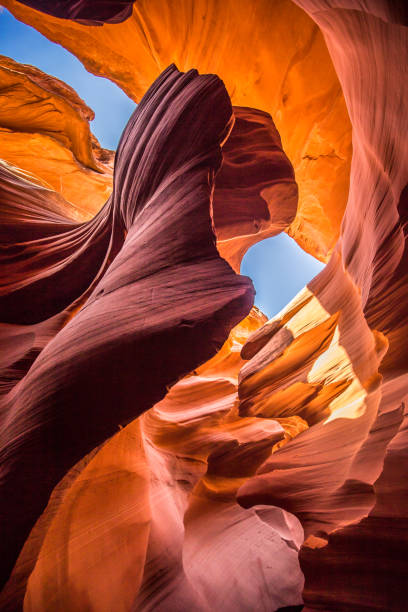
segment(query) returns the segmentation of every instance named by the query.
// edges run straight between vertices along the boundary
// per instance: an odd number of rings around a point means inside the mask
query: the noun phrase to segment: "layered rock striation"
[[[216,250],[210,211],[214,177],[222,159],[220,145],[228,136],[233,118],[230,100],[219,78],[212,76],[199,77],[194,70],[183,75],[171,66],[149,90],[125,129],[116,157],[113,195],[94,219],[82,225],[63,220],[47,201],[48,193],[4,168],[4,213],[9,226],[5,228],[4,274],[1,312],[4,329],[6,378],[10,389],[2,399],[2,523],[8,527],[3,544],[4,579],[35,520],[44,508],[52,489],[71,466],[130,420],[152,406],[179,377],[210,357],[223,343],[231,327],[242,319],[252,306],[253,290],[249,279],[237,276]],[[32,357],[41,349],[42,336],[58,325],[61,329],[33,361]],[[202,105],[202,122],[197,121],[197,101]],[[216,112],[217,120],[208,122],[208,115]],[[136,406],[133,390],[138,388]]]
[[[309,536],[299,555],[306,579],[304,595],[306,610],[399,610],[405,606],[406,589],[402,566],[406,541],[405,484],[405,400],[407,392],[405,343],[403,339],[407,322],[406,297],[406,142],[402,136],[407,126],[407,113],[400,112],[405,94],[399,75],[401,66],[406,67],[407,31],[398,17],[397,7],[384,4],[371,11],[364,5],[317,3],[303,4],[322,28],[342,85],[354,131],[350,194],[340,241],[328,266],[274,321],[269,322],[243,347],[251,361],[241,370],[241,412],[270,416],[291,413],[298,414],[315,424],[261,466],[256,477],[246,482],[237,494],[245,508],[254,503],[272,503],[297,514]],[[389,57],[396,57],[390,69]]]
[[[10,610],[23,603],[26,609],[84,606],[93,609],[127,609],[135,602],[144,609],[188,605],[208,610],[228,596],[231,611],[244,599],[249,607],[254,596],[262,597],[266,610],[272,598],[277,607],[301,600],[302,577],[296,557],[303,531],[295,518],[276,508],[277,524],[237,505],[235,492],[290,429],[273,420],[266,426],[256,418],[241,419],[236,409],[238,371],[243,362],[238,353],[249,333],[266,319],[257,311],[237,327],[216,357],[179,383],[146,420],[133,419],[155,404],[176,380],[215,353],[231,329],[249,310],[254,296],[250,280],[237,276],[215,248],[216,238],[225,258],[239,268],[239,257],[259,235],[272,235],[288,226],[297,213],[297,188],[292,167],[282,149],[279,135],[269,115],[252,109],[231,107],[225,88],[217,77],[178,72],[174,66],[166,70],[146,94],[124,132],[116,155],[112,197],[92,220],[80,223],[71,220],[73,206],[28,174],[4,162],[2,169],[2,240],[4,245],[1,308],[3,340],[2,511],[8,535],[3,541],[3,580],[7,576],[23,544],[17,564],[2,593],[1,606]],[[217,554],[208,560],[208,578],[201,586],[191,587],[201,574],[203,561],[196,548],[195,528],[184,528],[187,518],[204,529],[209,516],[218,521],[218,513],[226,514],[217,527],[218,538],[234,524],[241,546],[236,549],[249,568],[260,561],[259,548],[265,536],[271,544],[263,554],[265,568],[268,556],[278,550],[282,568],[291,576],[270,590],[269,579],[261,577],[255,585],[236,587],[233,571],[224,594],[210,579],[225,560]],[[155,533],[162,530],[163,505],[160,501],[179,462],[181,491],[167,499],[171,506],[184,500],[173,528],[178,535],[172,555],[164,554],[171,544]],[[245,534],[250,526],[259,530],[258,540],[248,545]],[[167,576],[168,588],[156,594],[158,576]],[[200,397],[201,410],[188,407],[192,397]],[[208,509],[199,512],[201,496],[209,496]],[[201,100],[202,123],[197,122],[197,100]],[[86,528],[95,533],[90,540],[81,540]],[[98,447],[119,428],[120,432],[98,451]],[[111,574],[108,591],[102,577],[105,571]],[[102,503],[105,494],[112,495],[112,506]],[[99,536],[91,525],[101,524]],[[134,515],[135,502],[142,510]]]
[[[33,159],[20,171],[6,163],[1,166],[4,277],[1,282],[3,416],[2,511],[7,529],[2,556],[5,585],[0,601],[4,610],[183,610],[267,611],[304,604],[304,610],[403,610],[406,602],[405,552],[407,543],[406,400],[408,389],[406,344],[407,312],[407,115],[404,111],[408,39],[406,13],[403,3],[350,0],[298,0],[310,17],[292,3],[136,2],[127,21],[102,26],[48,16],[11,0],[5,3],[15,15],[75,52],[91,71],[109,76],[136,99],[167,62],[217,72],[224,80],[168,68],[149,89],[125,130],[116,155],[112,196],[94,218],[85,222],[76,204],[46,187]],[[272,321],[251,307],[254,294],[250,282],[234,273],[245,250],[256,241],[283,230],[292,235],[308,250],[329,263]],[[74,133],[60,122],[55,139],[83,165],[98,173],[85,151],[98,163],[87,124],[82,103],[67,93],[64,110],[76,116]],[[36,85],[48,91],[57,109],[63,85],[49,83],[33,69],[16,65],[6,59],[2,63],[18,84],[6,98],[20,106]],[[29,128],[49,138],[50,126],[33,107],[33,115],[17,114],[10,135]],[[353,154],[350,173],[350,120],[353,132]],[[40,178],[28,181],[27,170]],[[73,134],[83,134],[77,147]]]
[[[114,24],[122,22],[131,16],[132,12],[132,7],[134,0],[72,0],[64,1],[58,0],[54,1],[46,0],[25,0],[22,4],[55,17],[64,19],[68,19],[82,23],[93,25],[102,25],[106,23],[110,23]]]

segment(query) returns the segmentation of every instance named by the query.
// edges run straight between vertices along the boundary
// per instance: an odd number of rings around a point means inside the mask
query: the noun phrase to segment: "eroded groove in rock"
[[[31,259],[26,259],[27,275],[37,266],[42,281],[48,283],[47,295],[43,294],[43,315],[39,302],[29,323],[35,323],[69,308],[69,299],[78,300],[85,288],[77,286],[61,300],[53,298],[60,292],[61,282],[52,287],[53,276],[63,273],[75,242],[79,253],[90,244],[92,236],[100,233],[99,221],[108,217],[113,261],[104,260],[89,285],[91,294],[80,310],[44,348],[27,373],[4,398],[2,410],[2,524],[7,527],[2,543],[3,580],[7,576],[32,525],[45,506],[52,489],[71,466],[89,451],[114,433],[117,428],[153,405],[178,378],[210,357],[222,344],[231,328],[249,311],[253,298],[253,289],[249,280],[235,274],[216,249],[210,210],[214,176],[221,163],[221,144],[228,135],[233,117],[230,101],[222,82],[215,76],[198,76],[197,72],[181,73],[173,66],[166,70],[147,92],[124,132],[117,152],[113,197],[94,221],[63,231],[52,215],[51,224],[56,223],[53,239],[45,239],[50,260],[44,260],[43,239],[33,240]],[[45,235],[50,232],[50,219],[41,219]],[[35,293],[36,282],[22,287]],[[5,295],[5,312],[13,313]],[[79,280],[83,271],[81,264],[76,272]]]
[[[354,486],[352,495],[347,481],[359,479],[361,474],[353,473],[353,465],[375,421],[380,396],[378,367],[386,346],[385,339],[374,335],[364,319],[358,294],[350,278],[344,274],[339,256],[335,256],[326,268],[275,320],[279,329],[241,371],[239,389],[241,414],[256,414],[260,417],[276,418],[297,415],[313,425],[271,456],[259,470],[259,474],[240,489],[237,497],[245,507],[257,503],[270,503],[295,513],[302,521],[306,534],[330,530],[367,513],[373,504],[372,486],[382,464],[382,455],[365,457],[368,466],[359,487]],[[264,331],[269,337],[272,324],[268,323]],[[389,430],[388,441],[395,432],[395,427]],[[347,509],[342,503],[347,498]]]
[[[233,331],[219,353],[174,385],[167,394],[149,397],[154,407],[116,434],[102,449],[78,464],[55,489],[47,509],[27,542],[5,593],[9,603],[26,596],[26,610],[78,606],[77,592],[84,607],[149,610],[181,609],[247,611],[297,605],[301,602],[302,577],[298,565],[298,549],[306,580],[304,598],[307,610],[402,610],[406,604],[405,553],[408,538],[407,493],[407,249],[407,149],[406,82],[399,73],[408,47],[405,6],[399,2],[352,0],[298,0],[322,29],[342,85],[354,131],[350,192],[340,240],[334,248],[348,187],[350,132],[342,96],[318,28],[289,2],[137,2],[131,19],[120,26],[97,28],[43,16],[10,0],[5,4],[19,17],[76,52],[94,72],[108,75],[137,99],[148,81],[170,60],[220,72],[236,104],[258,106],[262,111],[237,108],[237,122],[225,146],[226,162],[214,191],[215,231],[230,263],[263,232],[285,229],[310,251],[324,259],[335,247],[327,268],[279,314],[266,324],[257,312]],[[117,186],[107,210],[112,213],[116,230],[107,248],[123,247],[85,306],[36,360],[40,367],[55,343],[63,372],[52,373],[58,386],[68,373],[78,394],[62,398],[77,410],[76,398],[84,390],[90,399],[127,406],[129,418],[139,412],[146,388],[154,383],[149,350],[160,356],[159,333],[133,351],[133,311],[122,312],[91,357],[98,370],[98,379],[83,375],[89,355],[78,355],[73,378],[60,352],[73,339],[86,349],[91,318],[117,317],[117,303],[135,304],[142,332],[160,329],[162,318],[173,326],[162,340],[171,348],[155,366],[194,365],[179,349],[187,344],[197,353],[210,336],[207,326],[190,328],[191,318],[157,310],[153,306],[179,290],[181,308],[190,308],[203,277],[192,278],[195,288],[177,284],[168,267],[170,242],[164,239],[156,261],[157,228],[168,227],[180,239],[180,226],[158,206],[170,185],[159,183],[168,150],[152,152],[156,183],[133,182],[132,164],[140,164],[141,147],[125,137],[120,146],[127,162],[118,167]],[[57,311],[50,320],[34,319],[23,329],[5,326],[5,339],[11,360],[4,391],[21,379],[14,392],[17,398],[27,381],[26,370],[41,349],[74,312]],[[174,141],[180,177],[170,184],[178,190],[172,214],[191,200],[183,191],[190,161],[181,157],[186,134],[176,133]],[[95,540],[83,534],[90,507],[111,488],[121,510],[117,517],[114,504],[98,505]],[[193,260],[177,259],[177,267],[193,277],[195,250],[208,263],[212,258],[197,238],[198,227],[185,240]],[[16,291],[30,291],[48,267],[40,252],[33,259],[33,281],[16,277]],[[296,219],[293,174],[270,118],[263,111],[272,112],[300,184],[300,205]],[[98,387],[100,371],[120,381],[111,397]],[[275,185],[270,170],[277,169],[277,199],[265,197],[264,171],[268,187]],[[56,197],[48,207],[63,225],[64,203]],[[104,558],[113,571],[111,590],[100,577]],[[143,310],[131,291],[135,280],[150,306]],[[94,401],[86,414],[99,428],[98,402]],[[213,353],[230,328],[222,327],[206,357]],[[115,327],[121,324],[121,355],[116,360]],[[129,364],[137,362],[141,368],[122,384]],[[124,253],[145,266],[129,271]],[[91,269],[104,271],[106,262],[96,255]],[[251,149],[240,158],[241,140],[251,140]],[[168,100],[160,99],[156,107],[165,119]],[[200,142],[206,131],[195,127],[190,137]],[[30,219],[37,218],[42,205],[31,204]],[[212,309],[218,295],[207,280]],[[205,181],[203,201],[210,203],[209,184]],[[198,318],[207,301],[194,302]],[[150,204],[142,209],[127,206],[134,201]],[[149,287],[145,271],[159,283]],[[80,300],[83,287],[76,287],[73,298]],[[137,403],[132,394],[134,380],[138,385]],[[241,199],[252,198],[244,212]],[[238,158],[242,177],[233,168]],[[221,273],[222,292],[229,290]],[[250,163],[262,164],[253,174]],[[230,324],[239,317],[230,311]],[[92,564],[101,551],[101,564]],[[262,165],[273,156],[276,164]],[[68,440],[76,437],[68,426]],[[284,196],[283,208],[274,206]],[[203,223],[209,232],[209,214]]]
[[[222,604],[226,610],[252,610],[255,598],[260,611],[301,601],[302,579],[296,553],[303,539],[303,530],[295,517],[277,508],[257,507],[246,511],[235,502],[235,491],[242,482],[253,474],[260,461],[270,454],[272,445],[283,438],[283,427],[276,421],[240,417],[236,409],[237,374],[241,366],[240,349],[250,333],[262,324],[265,319],[255,308],[244,321],[233,329],[228,339],[216,356],[176,384],[154,408],[119,432],[69,480],[56,512],[52,502],[44,516],[48,524],[45,530],[38,524],[36,537],[30,536],[6,592],[15,596],[18,581],[39,556],[28,583],[25,610],[63,605],[68,609],[84,605],[104,610],[115,609],[164,610],[186,608],[209,611]],[[107,491],[116,504],[98,504],[97,518],[91,507],[95,500],[102,500]],[[113,563],[114,580],[107,583],[99,577],[104,575],[106,563]],[[239,566],[252,580],[237,580]],[[279,572],[270,563],[271,558],[279,558]],[[235,534],[225,542],[225,533]],[[85,523],[93,527],[84,531]],[[139,592],[140,571],[143,575]],[[43,539],[38,551],[40,535]]]
[[[292,165],[282,148],[280,136],[270,116],[262,111],[234,106],[235,123],[230,136],[223,148],[223,164],[217,176],[213,204],[214,223],[217,236],[217,246],[221,254],[235,270],[239,271],[241,260],[247,249],[256,242],[277,234],[287,229],[296,216],[298,205],[298,190]]]
[[[378,419],[390,423],[395,413],[402,415],[404,399],[408,392],[406,377],[407,355],[406,351],[407,305],[406,186],[408,178],[406,130],[408,126],[407,112],[402,111],[407,94],[407,79],[401,76],[401,69],[406,72],[408,39],[406,11],[402,3],[384,2],[374,4],[355,3],[356,11],[348,11],[349,3],[341,2],[321,13],[321,2],[304,3],[306,9],[310,10],[324,32],[348,103],[355,134],[354,154],[350,196],[344,227],[344,259],[353,277],[361,288],[365,315],[370,326],[385,333],[389,342],[389,348],[380,366],[384,381]],[[398,431],[388,446],[381,475],[374,484],[375,504],[367,518],[330,538],[327,547],[313,551],[304,550],[304,565],[307,578],[305,597],[308,609],[318,609],[322,604],[328,609],[351,606],[356,608],[398,610],[405,606],[407,594],[406,580],[401,573],[402,551],[408,540],[406,499],[407,493],[406,454],[406,414]],[[323,587],[314,577],[317,563],[325,565],[331,578]],[[336,594],[336,603],[328,595],[329,591]],[[365,551],[367,559],[362,563],[361,550]],[[346,571],[351,581],[342,582]],[[332,571],[334,561],[336,570]]]

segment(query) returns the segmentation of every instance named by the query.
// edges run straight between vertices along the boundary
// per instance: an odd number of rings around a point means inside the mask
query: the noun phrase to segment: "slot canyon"
[[[108,79],[136,104],[115,151],[103,146],[92,132],[93,111],[67,82],[6,55],[0,55],[0,514],[1,612],[250,612],[299,611],[404,612],[408,598],[408,241],[408,4],[394,0],[2,0],[3,10],[75,56],[91,74]],[[255,304],[252,279],[240,274],[242,258],[252,246],[283,232],[325,266],[280,312],[269,319]]]

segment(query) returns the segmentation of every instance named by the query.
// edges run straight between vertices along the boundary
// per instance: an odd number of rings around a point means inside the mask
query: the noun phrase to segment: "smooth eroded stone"
[[[293,164],[299,189],[299,205],[297,214],[287,231],[306,251],[326,262],[337,241],[348,195],[351,154],[351,126],[341,88],[320,30],[310,17],[290,0],[225,0],[139,0],[134,3],[132,16],[121,24],[96,27],[56,18],[29,8],[15,0],[4,0],[4,5],[15,17],[37,29],[51,40],[61,44],[78,57],[89,71],[109,78],[116,83],[135,101],[139,101],[149,85],[167,65],[173,62],[182,70],[196,68],[201,72],[215,72],[223,80],[234,105],[259,109],[271,115],[281,136],[284,150]]]
[[[2,471],[1,516],[5,531],[2,541],[2,576],[6,579],[32,526],[48,502],[51,491],[68,470],[87,453],[164,396],[167,387],[212,356],[222,346],[231,328],[251,310],[254,292],[249,278],[237,276],[216,250],[210,210],[214,178],[222,160],[221,147],[229,133],[233,117],[230,99],[220,79],[213,75],[198,76],[197,70],[182,74],[172,65],[152,85],[128,123],[117,151],[113,195],[96,218],[85,224],[61,223],[61,217],[43,207],[44,192],[20,178],[9,179],[10,202],[5,211],[16,211],[17,243],[10,237],[3,257],[8,266],[10,290],[1,297],[3,320],[17,332],[19,325],[34,326],[65,312],[65,326],[47,343],[28,371],[2,399]],[[22,242],[17,239],[35,224],[37,235]]]

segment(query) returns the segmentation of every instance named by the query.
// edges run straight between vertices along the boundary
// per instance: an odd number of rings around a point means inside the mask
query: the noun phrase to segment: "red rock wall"
[[[396,2],[345,0],[298,0],[322,31],[343,91],[353,131],[350,190],[339,239],[326,268],[271,322],[255,310],[228,334],[250,308],[252,291],[248,281],[236,276],[214,247],[235,267],[249,243],[290,227],[320,254],[325,233],[319,223],[296,227],[297,185],[271,117],[261,109],[233,108],[219,79],[168,69],[150,89],[126,129],[117,154],[112,199],[93,220],[81,225],[67,220],[68,203],[6,166],[1,169],[6,273],[3,283],[4,403],[3,510],[7,525],[4,578],[21,552],[2,596],[2,608],[12,610],[24,600],[24,610],[185,610],[268,611],[305,603],[305,610],[403,611],[407,595],[405,561],[407,534],[407,305],[407,115],[405,111],[408,36],[405,5]],[[245,90],[235,69],[246,64],[237,50],[219,66],[232,86]],[[22,15],[67,44],[65,26],[22,10]],[[304,216],[304,195],[312,176],[296,167]],[[229,18],[216,43],[227,40],[235,12],[226,4]],[[161,19],[153,10],[145,32],[162,31]],[[321,142],[316,158],[320,159],[330,138],[318,140],[315,120],[312,141]],[[293,123],[290,150],[305,143]],[[139,22],[144,9],[137,7],[122,32]],[[298,56],[302,66],[315,56],[312,44]],[[254,83],[247,89],[254,98],[269,89]],[[193,36],[180,46],[193,45],[198,64],[206,54],[196,49]],[[293,91],[304,92],[302,77],[293,75]],[[168,56],[165,42],[158,50],[157,62]],[[267,78],[268,63],[260,59],[257,68]],[[106,28],[96,39],[109,47]],[[117,426],[145,412],[114,435]],[[282,15],[304,15],[290,10],[282,3]],[[254,48],[268,48],[261,34]],[[96,44],[99,72],[104,61]],[[182,23],[195,18],[180,12]],[[170,24],[174,10],[165,4]],[[125,63],[117,57],[112,72]],[[335,126],[337,140],[345,126]],[[331,165],[324,182],[330,187]],[[281,123],[288,129],[290,112]],[[127,82],[120,69],[115,78]],[[344,209],[334,206],[340,219]]]

